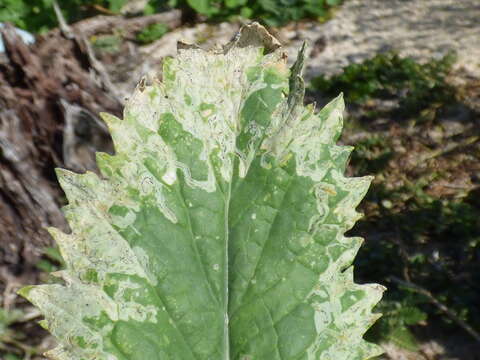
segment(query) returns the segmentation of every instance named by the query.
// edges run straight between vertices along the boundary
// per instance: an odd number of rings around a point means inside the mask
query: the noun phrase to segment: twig
[[[96,59],[90,43],[84,35],[79,30],[77,35],[72,28],[67,23],[56,0],[54,0],[53,5],[59,24],[62,33],[67,38],[76,41],[81,50],[85,52],[93,69],[98,75],[104,87],[120,104],[124,104],[122,96],[111,80],[109,75],[102,63]]]
[[[457,149],[462,147],[466,147],[475,143],[479,140],[480,136],[471,136],[467,138],[462,142],[456,143],[452,142],[448,143],[441,148],[430,152],[420,157],[416,163],[417,166],[428,160],[444,155]]]
[[[433,305],[443,312],[453,321],[471,335],[476,341],[480,343],[480,333],[479,333],[464,321],[460,318],[451,310],[447,306],[442,303],[428,290],[414,283],[405,281],[393,276],[388,279],[400,285],[407,287],[412,290],[427,297]]]
[[[93,50],[90,43],[86,38],[81,35],[80,39],[83,44],[91,65],[94,70],[98,73],[103,84],[108,91],[122,104],[124,104],[124,100],[121,95],[117,88],[116,88],[111,80],[109,75],[102,63],[95,57]]]
[[[100,15],[82,20],[70,26],[76,31],[78,31],[85,35],[87,38],[95,34],[102,33],[110,33],[116,29],[121,30],[122,34],[130,37],[134,34],[147,26],[157,23],[163,23],[170,29],[174,29],[178,27],[182,24],[181,14],[181,10],[171,10],[171,11],[150,15],[131,18],[126,18],[122,16],[110,16]]]
[[[32,308],[28,310],[30,311],[24,313],[21,318],[17,319],[16,322],[18,323],[22,323],[31,321],[42,316],[42,315],[41,311],[35,308]]]
[[[53,6],[57,19],[58,20],[60,29],[62,33],[66,38],[71,39],[71,40],[75,38],[75,35],[70,27],[67,23],[56,0],[53,1]]]
[[[114,12],[100,5],[96,4],[95,3],[92,7],[96,10],[102,13],[109,15],[117,15]]]

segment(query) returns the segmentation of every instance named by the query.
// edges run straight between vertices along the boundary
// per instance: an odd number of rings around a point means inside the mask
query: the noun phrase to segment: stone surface
[[[314,45],[321,38],[325,48],[311,59],[309,75],[339,73],[342,68],[351,63],[357,63],[384,51],[396,51],[405,56],[410,56],[420,61],[427,61],[432,58],[439,58],[451,51],[457,52],[458,58],[457,66],[462,67],[476,77],[480,77],[480,2],[476,0],[349,0],[334,15],[332,20],[324,24],[314,24],[297,34],[293,32],[289,36],[299,39],[292,42],[293,48],[298,47],[302,38],[308,38]]]

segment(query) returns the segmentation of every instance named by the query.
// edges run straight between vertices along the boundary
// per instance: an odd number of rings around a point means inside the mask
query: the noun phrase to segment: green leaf
[[[128,0],[108,0],[109,6],[109,10],[110,10],[115,13],[119,13],[122,7],[126,4]]]
[[[136,40],[141,43],[144,44],[148,44],[154,41],[159,39],[169,31],[169,30],[168,26],[162,23],[157,23],[144,27],[136,36]]]
[[[225,0],[225,6],[228,8],[235,8],[246,5],[247,4],[247,0]]]
[[[399,327],[392,328],[390,332],[386,336],[386,340],[393,343],[399,347],[413,352],[418,352],[419,348],[417,341],[412,332],[405,326],[397,326]]]
[[[215,3],[214,3],[210,0],[187,0],[187,3],[196,11],[202,14],[209,16],[216,14],[218,11],[215,7]]]
[[[164,61],[163,82],[147,86],[142,81],[126,106],[123,120],[104,114],[115,144],[116,156],[100,153],[97,158],[102,177],[89,172],[81,175],[58,169],[58,177],[70,203],[64,210],[73,232],[69,235],[52,228],[50,232],[57,242],[67,269],[58,273],[66,283],[28,287],[20,292],[45,313],[44,325],[59,339],[61,345],[48,353],[52,359],[186,360],[215,359],[261,360],[320,359],[367,359],[382,352],[378,347],[363,340],[362,335],[378,316],[370,311],[380,298],[384,287],[375,284],[359,285],[354,283],[351,264],[363,240],[344,236],[360,216],[354,209],[367,191],[371,178],[346,178],[343,174],[351,148],[335,145],[342,127],[343,98],[339,96],[316,115],[313,106],[303,106],[304,85],[301,75],[304,48],[290,72],[277,41],[256,23],[242,29],[240,36],[221,51],[209,52],[190,47],[179,51],[178,57]]]
[[[10,310],[8,310],[4,308],[0,308],[0,336],[7,330],[8,326],[9,326],[14,323],[24,315],[24,313],[20,310],[16,309]]]
[[[21,358],[16,355],[12,354],[8,354],[8,352],[5,356],[5,360],[21,360]]]
[[[406,306],[402,308],[399,311],[398,317],[400,317],[406,325],[414,325],[424,321],[427,319],[427,314],[422,311],[416,307],[412,306]]]

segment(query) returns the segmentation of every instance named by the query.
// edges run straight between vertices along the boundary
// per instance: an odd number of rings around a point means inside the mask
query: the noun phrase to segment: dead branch
[[[460,318],[450,309],[446,305],[442,303],[428,290],[418,285],[411,282],[402,280],[393,276],[388,279],[402,286],[404,286],[424,296],[434,305],[441,311],[446,314],[449,318],[473,337],[476,341],[480,343],[480,333],[479,333],[464,321]]]

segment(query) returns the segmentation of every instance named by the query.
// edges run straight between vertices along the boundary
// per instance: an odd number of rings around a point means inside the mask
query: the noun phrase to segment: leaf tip
[[[104,112],[100,112],[99,115],[102,120],[106,123],[109,128],[111,128],[111,124],[112,125],[121,121],[119,118],[111,114]]]
[[[44,329],[48,331],[50,330],[49,325],[48,327],[48,322],[45,320],[42,320],[38,321],[38,324]],[[44,355],[48,356],[48,352]]]
[[[33,285],[29,285],[23,287],[17,291],[17,294],[30,301],[30,295],[31,291],[36,287]]]
[[[338,96],[331,102],[336,105],[337,108],[343,112],[345,108],[344,93],[342,92],[340,92]]]

